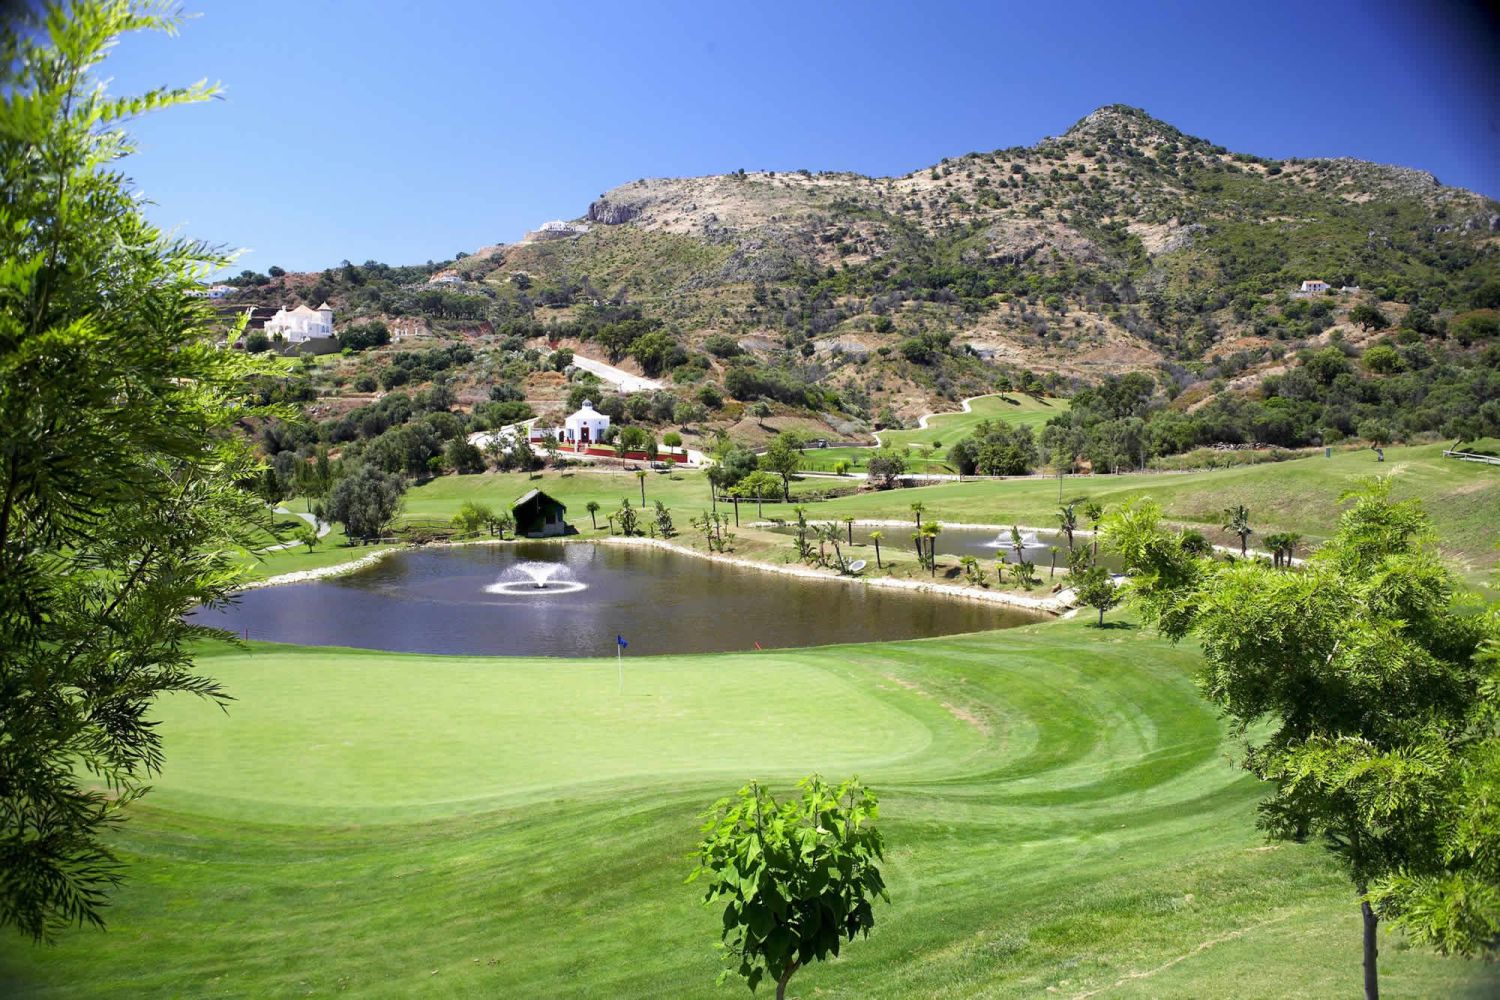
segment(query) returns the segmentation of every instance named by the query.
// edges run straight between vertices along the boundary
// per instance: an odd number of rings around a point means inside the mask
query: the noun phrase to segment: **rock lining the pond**
[[[660,539],[637,537],[608,536],[593,540],[610,544],[657,548],[750,569],[836,583],[857,583],[867,586],[954,597],[982,602],[1006,604],[1014,607],[1057,615],[1071,607],[1072,592],[1068,589],[1053,597],[1043,598],[907,579],[852,577],[831,574],[807,567],[769,563],[708,553]]]

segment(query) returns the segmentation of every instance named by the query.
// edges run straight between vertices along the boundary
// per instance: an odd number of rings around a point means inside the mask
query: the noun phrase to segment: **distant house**
[[[584,446],[603,443],[610,424],[610,417],[595,410],[592,401],[584,400],[580,409],[566,418],[561,433],[557,436],[560,443],[573,446]]]
[[[566,509],[565,505],[539,490],[531,490],[513,503],[512,510],[518,536],[533,537],[546,537],[567,534],[569,527],[565,520]]]
[[[1329,284],[1319,279],[1304,280],[1301,284],[1300,290],[1305,293],[1320,293],[1328,291],[1330,287]]]
[[[318,338],[333,337],[333,309],[326,301],[315,310],[303,305],[289,311],[283,307],[264,325],[265,332],[272,337],[279,336],[288,343],[295,344]]]
[[[206,298],[218,300],[234,295],[239,291],[238,287],[225,284],[216,284],[206,288],[187,293],[193,297]]]
[[[464,279],[458,272],[452,270],[438,271],[428,279],[427,284],[461,284]]]

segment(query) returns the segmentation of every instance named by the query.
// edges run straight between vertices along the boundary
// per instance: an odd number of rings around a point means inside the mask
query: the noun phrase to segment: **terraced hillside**
[[[185,699],[161,706],[169,767],[118,837],[133,877],[111,906],[109,933],[68,935],[56,948],[0,950],[0,983],[9,997],[207,995],[254,998],[352,993],[369,996],[729,997],[743,987],[715,985],[718,919],[684,883],[701,809],[751,776],[783,787],[805,772],[859,773],[881,793],[892,905],[879,908],[874,936],[849,946],[840,961],[800,972],[793,993],[833,997],[1327,997],[1355,992],[1359,975],[1358,918],[1351,893],[1315,846],[1265,846],[1251,827],[1257,787],[1226,762],[1223,730],[1187,680],[1193,656],[1129,628],[1098,630],[1067,622],[954,639],[744,655],[628,660],[622,696],[612,662],[438,658],[264,646],[203,661],[238,697],[228,713]],[[1493,967],[1441,959],[1391,940],[1383,950],[1383,985],[1389,997],[1480,997],[1500,986]]]

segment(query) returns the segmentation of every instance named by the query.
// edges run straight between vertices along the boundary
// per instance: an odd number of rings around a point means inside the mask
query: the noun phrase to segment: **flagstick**
[[[622,648],[617,641],[617,659],[618,681],[618,687],[619,693],[623,694],[623,671]]]

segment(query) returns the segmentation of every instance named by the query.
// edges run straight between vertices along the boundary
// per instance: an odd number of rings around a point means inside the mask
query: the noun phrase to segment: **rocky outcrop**
[[[589,221],[605,225],[620,225],[632,221],[641,214],[642,206],[637,203],[612,202],[606,198],[601,198],[590,204],[586,216]]]

